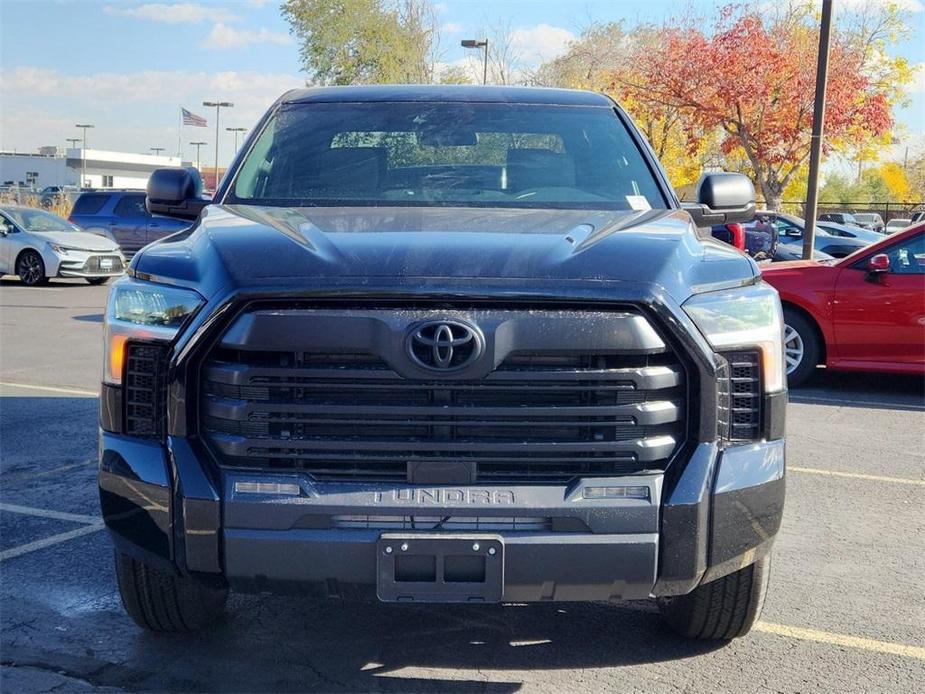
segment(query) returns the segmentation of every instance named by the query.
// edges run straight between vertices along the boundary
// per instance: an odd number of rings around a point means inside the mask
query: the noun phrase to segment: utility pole
[[[238,148],[238,134],[246,132],[248,128],[240,127],[227,127],[225,131],[234,132],[234,152],[236,155]]]
[[[461,41],[461,46],[465,48],[484,48],[483,67],[483,85],[487,84],[488,49],[489,44],[489,40],[487,38],[483,40],[478,40],[470,39]]]
[[[204,101],[202,106],[209,107],[215,107],[216,111],[216,131],[215,154],[214,182],[213,191],[218,188],[218,174],[219,138],[219,125],[220,111],[222,107],[229,108],[234,106],[233,102],[208,101]]]
[[[823,0],[818,53],[811,141],[809,172],[802,257],[809,260],[813,257],[818,198],[818,181],[820,168],[826,101],[826,89],[833,4],[832,0]]]
[[[82,139],[81,162],[81,179],[79,187],[82,188],[86,186],[86,160],[87,138],[87,130],[95,127],[91,124],[76,124],[75,127],[82,130],[83,135]]]
[[[200,147],[205,145],[208,143],[200,141],[201,142],[190,142],[189,144],[196,147],[196,168],[201,171],[200,160]]]

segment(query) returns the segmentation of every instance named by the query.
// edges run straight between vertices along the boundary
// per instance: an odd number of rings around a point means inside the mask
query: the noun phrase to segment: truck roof
[[[605,95],[589,91],[531,87],[452,85],[372,85],[368,86],[348,86],[314,87],[290,90],[280,98],[279,103],[391,102],[415,102],[419,101],[505,103],[612,107],[613,102]]]

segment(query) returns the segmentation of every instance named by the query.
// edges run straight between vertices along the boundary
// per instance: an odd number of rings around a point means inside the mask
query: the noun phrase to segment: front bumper
[[[69,251],[66,256],[55,255],[57,262],[57,269],[54,276],[78,278],[117,277],[122,275],[126,267],[126,260],[119,251],[105,252]],[[109,259],[111,267],[102,267],[104,259]]]
[[[335,483],[319,484],[292,472],[276,474],[223,471],[218,478],[209,477],[188,439],[168,437],[168,447],[104,432],[101,436],[101,500],[104,518],[119,548],[143,560],[188,574],[225,579],[233,588],[250,591],[309,592],[340,596],[374,594],[376,579],[376,544],[381,532],[402,532],[394,526],[408,518],[451,517],[454,522],[479,523],[505,543],[504,601],[628,599],[683,594],[701,584],[753,563],[768,551],[779,528],[783,509],[785,461],[783,440],[720,448],[716,443],[700,443],[677,478],[662,473],[605,478],[590,478],[568,485],[448,487]],[[635,488],[631,496],[603,499],[584,493],[588,487]]]

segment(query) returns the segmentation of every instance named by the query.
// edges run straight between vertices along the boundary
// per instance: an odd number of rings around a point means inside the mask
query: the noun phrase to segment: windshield
[[[294,104],[282,107],[269,122],[240,167],[225,202],[284,206],[405,205],[451,205],[530,208],[647,209],[668,207],[655,176],[623,123],[612,108],[486,103],[395,102],[380,103]]]
[[[23,229],[29,232],[68,232],[79,231],[78,227],[58,216],[38,209],[8,209],[3,212]]]

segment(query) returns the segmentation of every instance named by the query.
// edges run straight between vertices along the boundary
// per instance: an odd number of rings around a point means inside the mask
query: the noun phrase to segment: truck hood
[[[697,286],[748,280],[758,273],[753,261],[725,244],[699,239],[686,212],[675,210],[621,211],[423,207],[358,207],[296,208],[229,205],[207,207],[194,228],[152,245],[134,258],[134,270],[194,287],[206,297],[222,283],[228,289],[255,287],[287,289],[331,286],[353,277],[355,286],[422,283],[430,279],[451,279],[458,282],[481,280],[514,280],[522,282],[606,281],[656,284],[681,302]]]

